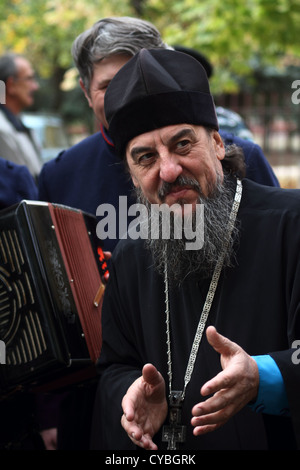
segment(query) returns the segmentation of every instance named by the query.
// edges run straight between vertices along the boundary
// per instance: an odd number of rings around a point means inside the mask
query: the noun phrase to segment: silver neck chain
[[[234,227],[242,195],[242,184],[240,180],[237,180],[237,184],[236,191],[228,224],[227,230],[229,235],[227,238],[228,242],[224,244],[224,248],[220,255],[215,268],[202,312],[200,318],[194,339],[184,379],[184,387],[180,397],[181,402],[184,400],[187,386],[189,384],[193,371],[195,362],[205,326],[208,318],[215,294],[222,269],[225,255],[228,247],[230,236]],[[168,275],[167,260],[165,260],[164,276],[165,294],[165,302],[166,308],[165,312],[166,316],[166,324],[168,367],[169,388],[169,392],[171,395],[172,385],[172,368],[171,347],[170,324],[170,307],[169,296]]]

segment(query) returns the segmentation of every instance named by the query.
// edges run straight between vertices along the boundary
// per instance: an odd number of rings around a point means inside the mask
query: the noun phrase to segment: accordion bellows
[[[3,391],[21,387],[30,388],[73,375],[94,365],[100,354],[102,341],[101,326],[101,301],[97,308],[94,303],[94,297],[102,284],[101,275],[101,265],[97,252],[101,247],[101,243],[96,236],[96,218],[79,210],[56,204],[23,201],[19,204],[0,212],[0,338],[6,345],[6,364],[0,366],[0,386]]]

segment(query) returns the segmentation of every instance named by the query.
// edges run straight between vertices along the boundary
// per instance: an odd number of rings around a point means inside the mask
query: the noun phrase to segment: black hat
[[[208,58],[198,51],[194,49],[179,45],[175,45],[173,46],[174,50],[185,53],[194,57],[197,61],[201,63],[205,70],[208,78],[210,78],[213,74],[213,67]]]
[[[109,84],[105,96],[105,112],[109,127],[109,133],[115,145],[117,153],[123,157],[127,143],[136,136],[146,132],[170,125],[185,123],[209,127],[219,130],[214,104],[205,70],[199,62],[189,55],[172,50],[158,49],[149,50],[143,49],[122,67]]]

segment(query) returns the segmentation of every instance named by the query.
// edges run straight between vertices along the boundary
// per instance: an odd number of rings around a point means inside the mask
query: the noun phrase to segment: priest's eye
[[[182,140],[181,140],[176,143],[176,149],[180,151],[188,151],[190,147],[191,143],[190,140],[186,139]]]
[[[143,166],[148,166],[155,162],[155,155],[152,153],[148,153],[143,155],[142,155],[138,157],[137,162],[138,165]]]

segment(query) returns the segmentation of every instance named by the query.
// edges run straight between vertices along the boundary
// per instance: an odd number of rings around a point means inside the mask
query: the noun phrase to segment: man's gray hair
[[[8,78],[10,77],[14,77],[16,78],[18,74],[18,71],[15,59],[22,56],[21,55],[9,52],[5,54],[0,57],[0,80],[6,83]]]
[[[74,42],[72,48],[72,56],[86,90],[89,94],[90,88],[90,84],[93,74],[94,64],[102,60],[103,58],[118,54],[127,54],[132,57],[143,48],[149,49],[162,48],[170,48],[163,41],[158,30],[149,22],[141,19],[130,17],[112,17],[102,19],[97,22],[89,29],[78,36]]]

